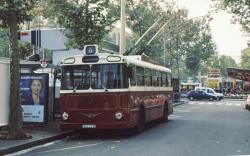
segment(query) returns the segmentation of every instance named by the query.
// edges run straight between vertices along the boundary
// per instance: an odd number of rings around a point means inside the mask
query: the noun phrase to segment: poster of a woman
[[[43,84],[41,79],[31,79],[29,85],[29,89],[30,91],[26,98],[25,103],[27,105],[44,105],[44,96],[42,94]]]
[[[20,91],[21,97],[21,103],[23,111],[23,121],[26,122],[44,122],[46,117],[48,96],[48,74],[39,74],[36,73],[32,74],[22,74],[21,76],[20,87],[21,93]]]

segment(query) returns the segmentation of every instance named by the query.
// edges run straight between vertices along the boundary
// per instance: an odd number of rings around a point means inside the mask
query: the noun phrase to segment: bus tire
[[[163,122],[168,122],[169,119],[168,118],[169,113],[168,108],[168,104],[166,104],[164,105],[163,116],[161,120]]]
[[[136,130],[136,131],[138,134],[143,132],[145,127],[145,113],[144,108],[141,108],[139,112],[137,125]]]

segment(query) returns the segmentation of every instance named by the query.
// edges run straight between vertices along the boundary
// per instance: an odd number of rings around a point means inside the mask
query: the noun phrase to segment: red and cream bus
[[[143,55],[125,56],[108,52],[100,53],[97,45],[89,45],[84,47],[84,53],[85,54],[66,58],[61,63],[62,70],[61,89],[60,93],[61,121],[60,126],[62,130],[83,129],[113,129],[136,128],[139,132],[143,130],[145,124],[150,121],[158,119],[168,120],[168,115],[173,112],[172,101],[171,70],[167,68],[145,60],[145,56]]]

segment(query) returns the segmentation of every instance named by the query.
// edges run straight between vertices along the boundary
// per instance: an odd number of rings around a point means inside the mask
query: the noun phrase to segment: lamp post
[[[126,41],[125,34],[125,8],[126,4],[125,0],[121,0],[121,15],[120,20],[121,24],[120,31],[120,54],[124,54],[125,52]]]

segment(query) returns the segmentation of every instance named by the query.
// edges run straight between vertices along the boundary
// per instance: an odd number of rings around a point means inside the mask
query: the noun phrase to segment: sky
[[[232,24],[231,21],[231,15],[228,13],[224,11],[220,11],[216,13],[215,12],[211,13],[213,19],[210,23],[213,39],[217,46],[217,50],[219,55],[226,55],[230,56],[235,59],[238,64],[240,61],[241,50],[247,48],[247,40],[246,38],[240,30],[240,26],[236,24]],[[215,10],[213,9],[211,0],[174,0],[179,7],[184,7],[189,10],[189,15],[191,18],[205,15],[209,12],[207,11]]]

